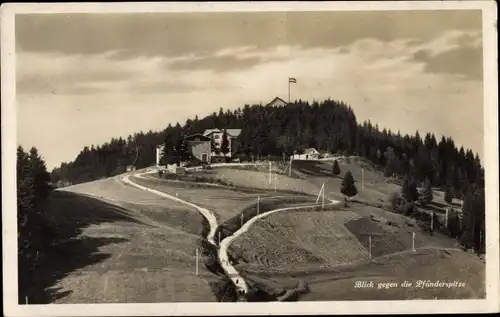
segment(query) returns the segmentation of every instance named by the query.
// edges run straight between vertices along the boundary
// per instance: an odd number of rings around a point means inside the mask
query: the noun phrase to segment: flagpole
[[[288,104],[290,104],[290,98],[291,100],[290,95],[290,87],[291,81],[290,83],[290,79],[289,77],[288,86]]]

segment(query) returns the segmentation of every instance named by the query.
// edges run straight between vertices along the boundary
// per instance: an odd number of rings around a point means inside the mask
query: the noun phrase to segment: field
[[[195,250],[202,245],[202,236],[206,226],[201,215],[183,206],[149,193],[128,186],[115,179],[107,179],[69,187],[62,191],[57,191],[49,198],[45,212],[50,225],[55,231],[59,242],[47,248],[43,263],[37,270],[37,280],[33,282],[31,303],[83,303],[201,301],[218,301],[214,290],[225,282],[224,278],[215,274],[203,265],[205,258],[201,257],[199,276],[195,272]]]
[[[205,172],[204,176],[221,179],[231,183],[236,187],[241,188],[250,188],[273,192],[275,188],[275,176],[276,178],[276,189],[281,192],[298,193],[317,196],[320,190],[321,185],[318,186],[304,179],[272,173],[270,183],[268,170],[264,167],[258,168],[254,167],[238,168],[230,167],[218,167],[209,172]]]
[[[412,252],[401,253],[374,260],[371,264],[367,261],[325,269],[286,271],[279,272],[274,270],[268,272],[248,270],[243,271],[242,275],[248,280],[250,285],[260,290],[262,298],[274,300],[287,289],[291,289],[304,282],[308,285],[308,291],[303,293],[298,299],[302,301],[353,300],[396,300],[419,299],[451,299],[484,298],[485,278],[484,264],[477,258],[461,251],[425,248]],[[417,288],[416,283],[420,280],[451,282],[458,281],[464,283],[463,287],[448,288],[444,287]],[[357,281],[374,282],[374,288],[354,288]],[[390,282],[399,284],[406,280],[412,283],[412,287],[391,287]]]
[[[237,187],[230,188],[224,187],[203,186],[202,184],[177,182],[173,182],[156,178],[152,176],[145,176],[145,178],[134,177],[130,178],[137,183],[166,193],[187,201],[194,203],[199,206],[210,210],[214,212],[219,223],[223,223],[228,220],[238,215],[244,210],[255,205],[259,197],[263,202],[274,197],[293,197],[289,192],[261,190],[257,187],[250,190],[245,190],[252,187],[247,186],[242,189]],[[233,179],[238,180],[237,175],[234,175]]]
[[[434,289],[431,293],[427,290],[409,289],[404,291],[390,290],[381,292],[376,290],[360,290],[352,288],[354,281],[366,276],[375,281],[414,279],[429,279],[434,281],[441,278],[463,281],[475,274],[484,277],[484,263],[474,255],[458,250],[456,241],[436,231],[433,235],[423,232],[418,228],[416,220],[388,211],[387,197],[391,192],[400,191],[400,186],[387,182],[382,174],[366,162],[352,159],[348,162],[341,160],[339,164],[343,174],[348,168],[357,180],[361,177],[361,165],[364,170],[363,190],[348,207],[341,210],[315,211],[298,211],[278,213],[260,220],[230,246],[231,251],[238,260],[238,268],[254,288],[265,294],[262,298],[276,298],[285,291],[297,287],[298,281],[305,281],[310,287],[310,292],[300,299],[306,300],[361,299],[385,299],[430,298],[437,296],[441,298],[470,298],[484,295],[484,286],[479,279],[456,292],[449,289]],[[294,161],[293,178],[311,182],[315,187],[324,182],[330,197],[343,197],[339,194],[341,178],[331,176],[332,162]],[[426,212],[434,211],[441,216],[449,205],[443,201],[443,193],[435,191],[433,203],[418,208]],[[415,232],[415,247],[418,252],[412,252],[412,232]],[[372,261],[369,264],[370,236]],[[405,276],[405,269],[413,270]],[[287,274],[298,278],[286,278]]]

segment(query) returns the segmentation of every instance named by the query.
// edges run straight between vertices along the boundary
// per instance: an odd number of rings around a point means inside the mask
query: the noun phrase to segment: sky
[[[288,77],[295,77],[298,83],[291,86],[291,99],[316,100],[334,99],[344,101],[353,108],[359,122],[366,120],[400,133],[433,132],[439,138],[444,135],[453,137],[456,143],[483,155],[483,96],[481,11],[369,11],[181,13],[58,14],[16,15],[16,92],[18,115],[18,143],[27,148],[36,145],[50,169],[65,161],[73,161],[84,146],[102,144],[113,137],[126,136],[140,131],[159,130],[197,115],[201,118],[220,108],[233,109],[248,104],[269,102],[276,96],[288,100]]]

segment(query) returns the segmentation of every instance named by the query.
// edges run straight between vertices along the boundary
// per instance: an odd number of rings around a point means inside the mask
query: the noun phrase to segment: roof
[[[226,129],[227,132],[229,136],[235,137],[239,136],[241,132],[241,129]],[[215,128],[217,129],[208,129],[202,134],[205,136],[207,136],[215,132],[223,133],[222,132],[224,131],[220,129]]]
[[[189,141],[194,139],[197,138],[203,139],[205,141],[210,141],[210,138],[200,133],[196,133],[184,137],[185,140]]]
[[[266,106],[273,105],[279,102],[279,103],[283,103],[285,105],[289,104],[282,99],[278,97],[275,97],[272,101],[267,104]]]

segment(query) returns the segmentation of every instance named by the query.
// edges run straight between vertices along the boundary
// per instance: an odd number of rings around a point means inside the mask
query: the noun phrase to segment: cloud
[[[128,59],[140,56],[146,57],[161,56],[173,57],[191,53],[197,56],[211,55],[227,48],[254,46],[261,51],[277,46],[299,46],[305,49],[312,48],[332,48],[350,45],[362,38],[371,38],[385,42],[410,38],[426,42],[435,36],[437,32],[443,32],[447,30],[472,31],[481,29],[481,10],[430,10],[420,11],[329,11],[307,12],[260,12],[162,13],[80,14],[16,14],[16,46],[19,51],[30,52],[60,53],[70,55],[96,55],[115,50],[119,52],[113,57]]]
[[[455,31],[446,33],[434,41],[425,45],[421,45],[416,52],[413,53],[412,59],[416,61],[424,64],[424,70],[431,73],[446,73],[459,75],[466,79],[477,80],[482,80],[482,69],[483,65],[482,58],[482,43],[481,32],[459,32]]]
[[[233,56],[223,55],[225,56],[210,56],[197,58],[190,60],[184,60],[173,63],[169,65],[169,69],[175,70],[208,69],[213,70],[219,72],[224,72],[236,70],[242,70],[253,67],[261,62],[260,58],[254,57],[244,58],[240,58]]]

